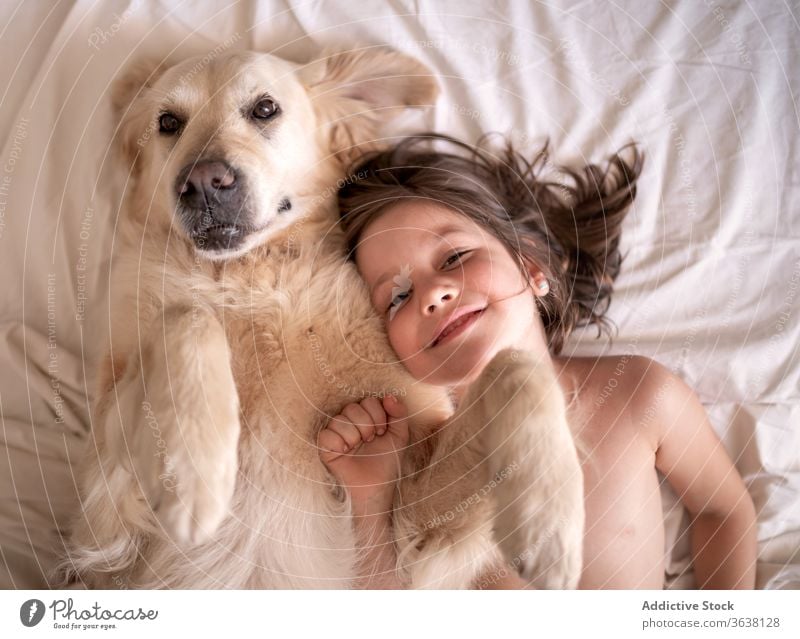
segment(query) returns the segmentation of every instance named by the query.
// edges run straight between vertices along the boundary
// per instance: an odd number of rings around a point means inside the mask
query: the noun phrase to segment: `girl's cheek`
[[[389,338],[389,342],[396,354],[402,358],[405,358],[409,356],[407,345],[408,342],[405,328],[402,323],[402,319],[397,315],[393,319],[389,320],[387,315],[387,334]]]
[[[499,275],[502,271],[502,265],[495,259],[490,256],[486,256],[485,258],[473,260],[468,264],[471,268],[465,270],[465,276],[474,281],[484,283],[496,281]]]
[[[495,261],[494,263],[482,265],[481,269],[475,273],[474,284],[477,289],[482,291],[491,299],[503,298],[516,292],[521,290],[523,283],[521,275],[515,266],[509,269],[507,265]]]

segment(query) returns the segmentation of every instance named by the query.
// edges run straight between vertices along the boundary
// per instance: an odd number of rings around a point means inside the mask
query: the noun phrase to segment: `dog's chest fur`
[[[331,229],[332,213],[324,223],[308,220],[279,239],[236,260],[215,265],[178,259],[190,284],[182,294],[191,303],[214,309],[226,332],[240,404],[242,428],[239,449],[239,475],[231,514],[218,533],[218,540],[236,540],[249,565],[238,567],[249,575],[246,587],[306,587],[327,581],[333,587],[345,587],[354,570],[355,548],[350,518],[319,456],[315,435],[348,402],[362,400],[367,394],[402,390],[412,381],[395,359],[354,264],[344,261],[341,236]],[[208,573],[224,577],[232,568],[215,562]],[[229,583],[241,583],[241,572],[229,575]],[[196,558],[201,564],[209,560],[200,547]],[[313,583],[303,583],[303,575],[315,575]],[[306,519],[306,526],[291,524]]]

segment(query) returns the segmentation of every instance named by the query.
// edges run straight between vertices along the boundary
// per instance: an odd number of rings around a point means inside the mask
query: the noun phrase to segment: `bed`
[[[697,391],[716,430],[748,486],[758,511],[758,588],[800,588],[800,160],[798,96],[800,92],[800,14],[787,3],[735,3],[712,0],[681,3],[398,0],[366,3],[281,1],[224,3],[123,0],[34,3],[17,0],[0,5],[2,87],[0,180],[0,587],[45,588],[68,516],[78,507],[74,471],[90,427],[91,365],[107,315],[107,274],[120,189],[109,166],[109,83],[130,60],[146,54],[178,57],[227,49],[258,49],[304,63],[326,47],[391,45],[418,58],[439,74],[442,94],[436,110],[420,117],[420,125],[474,141],[483,131],[501,131],[531,151],[549,137],[555,161],[597,160],[634,139],[648,155],[635,207],[625,223],[622,246],[625,258],[609,315],[619,329],[614,339],[596,339],[594,330],[579,331],[568,341],[565,354],[634,353],[651,357],[675,371]],[[665,588],[692,588],[686,515],[667,484],[662,483],[667,538]]]

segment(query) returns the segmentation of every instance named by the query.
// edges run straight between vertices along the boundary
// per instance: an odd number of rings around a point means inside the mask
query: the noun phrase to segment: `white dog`
[[[262,53],[231,53],[172,66],[142,64],[117,83],[112,97],[119,119],[116,142],[129,172],[112,266],[112,313],[93,411],[93,434],[82,476],[82,513],[75,520],[59,577],[92,587],[249,588],[351,587],[358,559],[348,510],[320,459],[315,444],[319,430],[347,403],[375,393],[401,392],[412,416],[410,447],[393,514],[399,569],[411,587],[470,587],[484,574],[510,562],[543,585],[574,588],[580,575],[583,516],[582,477],[553,372],[513,353],[502,353],[476,384],[466,409],[453,417],[443,391],[415,382],[395,359],[354,266],[345,260],[342,236],[337,227],[336,188],[354,154],[375,146],[379,125],[408,107],[432,104],[437,88],[427,69],[410,58],[386,49],[331,54],[304,68]]]

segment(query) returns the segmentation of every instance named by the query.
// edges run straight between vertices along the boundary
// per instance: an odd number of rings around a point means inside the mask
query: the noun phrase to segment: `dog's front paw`
[[[526,481],[511,481],[503,488],[496,490],[495,501],[497,508],[494,525],[495,538],[504,555],[516,567],[522,579],[541,589],[573,589],[577,587],[582,570],[584,519],[583,480],[579,467],[574,468],[570,463],[560,475],[544,481],[537,477],[531,485]],[[527,469],[523,466],[518,472],[524,476]]]
[[[227,455],[219,454],[208,456],[190,455],[188,450],[184,450],[179,459],[168,459],[161,469],[159,476],[161,488],[149,497],[157,519],[167,533],[180,543],[199,544],[209,539],[215,532],[227,514],[234,491],[237,471],[237,459],[234,446]]]
[[[552,398],[550,391],[554,385],[559,388],[549,356],[537,356],[525,350],[510,348],[499,351],[484,368],[479,377],[470,387],[468,395],[470,404],[479,405],[489,419],[508,403],[514,401],[521,401],[528,407]]]
[[[133,360],[115,389],[119,404],[110,408],[106,422],[107,439],[111,451],[130,471],[166,534],[179,542],[201,543],[212,535],[226,516],[234,490],[238,466],[237,449],[240,430],[238,395],[229,362],[230,356],[224,332],[213,316],[172,311],[160,318],[164,338],[142,343],[140,359]]]
[[[496,540],[507,560],[517,567],[522,577],[540,587],[553,588],[576,588],[581,573],[584,517],[582,473],[573,437],[567,421],[563,393],[550,361],[519,350],[500,351],[485,369],[470,391],[482,423],[480,439],[486,459],[496,511],[494,526]]]

